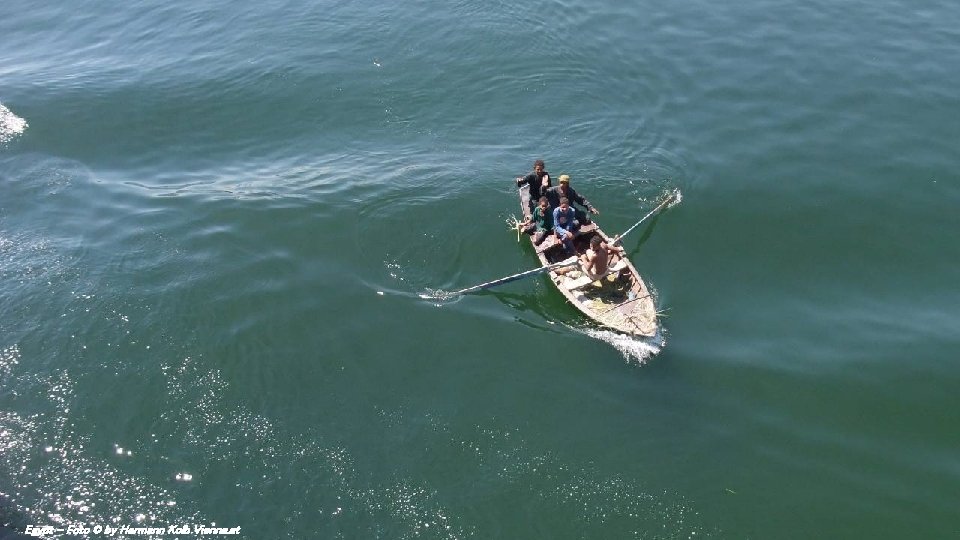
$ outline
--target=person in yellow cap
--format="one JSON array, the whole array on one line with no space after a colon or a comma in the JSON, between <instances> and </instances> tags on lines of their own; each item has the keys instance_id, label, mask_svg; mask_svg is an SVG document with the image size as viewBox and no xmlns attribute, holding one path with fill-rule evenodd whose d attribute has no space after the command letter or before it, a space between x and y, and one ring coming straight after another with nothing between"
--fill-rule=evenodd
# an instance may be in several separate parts
<instances>
[{"instance_id":1,"label":"person in yellow cap","mask_svg":"<svg viewBox=\"0 0 960 540\"><path fill-rule=\"evenodd\" d=\"M559 182L558 186L552 187L547 190L547 196L553 209L559 207L559 203L560 199L566 197L569 201L571 206L575 211L577 216L577 220L583 223L590 223L590 220L585 211L575 208L574 203L581 205L593 214L599 214L599 211L588 201L574 189L570 185L570 175L563 174L558 178Z\"/></svg>"}]
</instances>

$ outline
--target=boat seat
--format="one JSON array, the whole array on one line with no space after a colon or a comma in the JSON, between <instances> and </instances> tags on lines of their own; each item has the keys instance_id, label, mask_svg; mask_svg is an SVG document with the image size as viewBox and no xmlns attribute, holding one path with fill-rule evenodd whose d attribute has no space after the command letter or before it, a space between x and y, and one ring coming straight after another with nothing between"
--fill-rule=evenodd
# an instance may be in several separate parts
<instances>
[{"instance_id":1,"label":"boat seat","mask_svg":"<svg viewBox=\"0 0 960 540\"><path fill-rule=\"evenodd\" d=\"M551 233L542 241L540 245L536 246L536 253L543 253L560 244L555 239L555 235ZM597 225L592 222L581 226L578 230L577 235L593 232L597 229Z\"/></svg>"},{"instance_id":2,"label":"boat seat","mask_svg":"<svg viewBox=\"0 0 960 540\"><path fill-rule=\"evenodd\" d=\"M557 245L558 245L553 234L549 234L536 248L536 253L542 253L547 251Z\"/></svg>"},{"instance_id":3,"label":"boat seat","mask_svg":"<svg viewBox=\"0 0 960 540\"><path fill-rule=\"evenodd\" d=\"M563 281L563 286L570 291L580 289L590 284L603 279L609 275L618 273L627 267L626 263L624 259L620 259L617 263L607 269L607 271L601 275L594 277L592 277L583 272L581 276L577 278L568 278Z\"/></svg>"}]
</instances>

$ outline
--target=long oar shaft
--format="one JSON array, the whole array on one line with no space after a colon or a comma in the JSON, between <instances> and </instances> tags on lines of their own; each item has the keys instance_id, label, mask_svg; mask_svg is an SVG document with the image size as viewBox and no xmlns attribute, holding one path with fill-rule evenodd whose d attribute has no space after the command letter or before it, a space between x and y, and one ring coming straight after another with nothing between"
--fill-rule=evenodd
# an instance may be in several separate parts
<instances>
[{"instance_id":1,"label":"long oar shaft","mask_svg":"<svg viewBox=\"0 0 960 540\"><path fill-rule=\"evenodd\" d=\"M631 232L640 225L647 219L669 204L676 197L673 193L661 203L623 233L617 236L613 244L619 244L622 238Z\"/></svg>"},{"instance_id":2,"label":"long oar shaft","mask_svg":"<svg viewBox=\"0 0 960 540\"><path fill-rule=\"evenodd\" d=\"M561 262L530 270L501 278L456 291L452 294L463 294L493 287L499 285L528 277L534 275L551 271L566 266L571 266L578 263L576 257L572 257Z\"/></svg>"}]
</instances>

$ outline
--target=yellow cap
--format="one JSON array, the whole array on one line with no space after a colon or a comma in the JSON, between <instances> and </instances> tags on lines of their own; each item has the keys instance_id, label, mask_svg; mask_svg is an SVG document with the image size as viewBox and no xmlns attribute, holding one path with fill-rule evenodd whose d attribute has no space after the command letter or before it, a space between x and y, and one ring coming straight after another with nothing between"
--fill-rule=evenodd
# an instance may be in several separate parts
<instances>
[{"instance_id":1,"label":"yellow cap","mask_svg":"<svg viewBox=\"0 0 960 540\"><path fill-rule=\"evenodd\" d=\"M569 183L570 181L570 176L565 174L559 176L559 182L562 183Z\"/></svg>"}]
</instances>

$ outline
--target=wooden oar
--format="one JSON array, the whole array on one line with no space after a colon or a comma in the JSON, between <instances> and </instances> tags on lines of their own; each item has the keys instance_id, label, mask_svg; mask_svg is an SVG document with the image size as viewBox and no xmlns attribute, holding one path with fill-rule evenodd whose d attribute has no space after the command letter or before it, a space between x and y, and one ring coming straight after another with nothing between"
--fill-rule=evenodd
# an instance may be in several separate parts
<instances>
[{"instance_id":1,"label":"wooden oar","mask_svg":"<svg viewBox=\"0 0 960 540\"><path fill-rule=\"evenodd\" d=\"M671 193L666 199L623 233L615 237L612 243L614 245L619 244L624 237L650 217L666 206L676 198L676 193Z\"/></svg>"},{"instance_id":2,"label":"wooden oar","mask_svg":"<svg viewBox=\"0 0 960 540\"><path fill-rule=\"evenodd\" d=\"M555 270L563 267L576 265L578 262L577 256L573 256L560 262L508 276L456 291L450 294L464 294L489 288L535 275Z\"/></svg>"}]
</instances>

